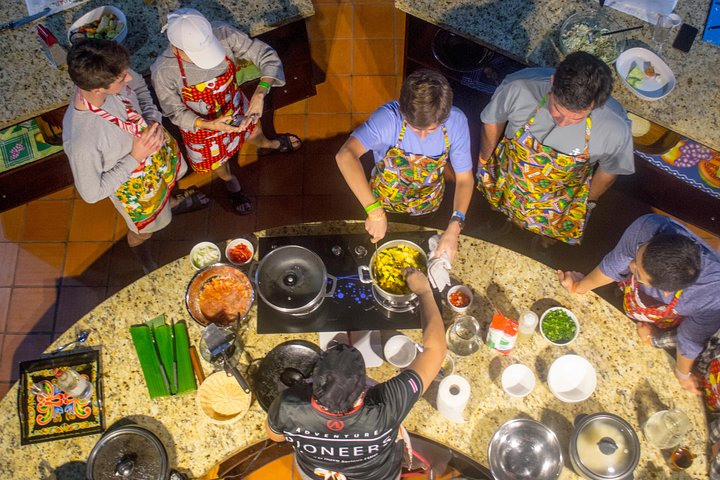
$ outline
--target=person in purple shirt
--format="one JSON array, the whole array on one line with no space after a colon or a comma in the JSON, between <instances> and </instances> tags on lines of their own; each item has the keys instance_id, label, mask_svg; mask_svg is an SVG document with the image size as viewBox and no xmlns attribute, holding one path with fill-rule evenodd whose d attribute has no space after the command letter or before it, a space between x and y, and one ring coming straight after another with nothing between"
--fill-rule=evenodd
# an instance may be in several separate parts
<instances>
[{"instance_id":1,"label":"person in purple shirt","mask_svg":"<svg viewBox=\"0 0 720 480\"><path fill-rule=\"evenodd\" d=\"M670 329L677 329L677 360L675 374L684 388L699 394L698 381L692 371L693 364L710 338L720 327L720 255L693 233L678 223L663 215L649 214L639 218L625 231L617 246L586 276L579 273L558 271L559 282L570 292L581 294L612 282L618 282L624 293L623 303L626 314L637 322L637 332L645 342L657 346L666 346L660 340Z\"/></svg>"},{"instance_id":2,"label":"person in purple shirt","mask_svg":"<svg viewBox=\"0 0 720 480\"><path fill-rule=\"evenodd\" d=\"M387 231L387 212L417 216L430 214L438 210L442 201L445 186L444 169L449 161L456 178L454 201L454 211L434 253L436 257L446 252L450 262L455 258L459 234L464 226L465 216L473 191L474 183L467 118L460 110L452 106L453 92L446 78L437 72L423 69L412 73L403 82L399 101L393 101L378 108L365 123L356 129L336 154L337 164L346 182L368 215L365 226L374 243L382 239ZM369 185L359 158L370 149L373 153L375 162Z\"/></svg>"}]
</instances>

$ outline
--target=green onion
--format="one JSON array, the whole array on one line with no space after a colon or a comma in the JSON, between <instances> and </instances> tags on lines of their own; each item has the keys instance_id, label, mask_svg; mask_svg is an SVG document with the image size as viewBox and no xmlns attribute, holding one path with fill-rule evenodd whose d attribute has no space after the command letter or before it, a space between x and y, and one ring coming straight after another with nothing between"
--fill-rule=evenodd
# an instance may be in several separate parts
<instances>
[{"instance_id":1,"label":"green onion","mask_svg":"<svg viewBox=\"0 0 720 480\"><path fill-rule=\"evenodd\" d=\"M563 310L553 310L544 317L541 326L543 332L548 340L552 342L562 344L567 343L572 340L576 333L577 327L572 318Z\"/></svg>"}]
</instances>

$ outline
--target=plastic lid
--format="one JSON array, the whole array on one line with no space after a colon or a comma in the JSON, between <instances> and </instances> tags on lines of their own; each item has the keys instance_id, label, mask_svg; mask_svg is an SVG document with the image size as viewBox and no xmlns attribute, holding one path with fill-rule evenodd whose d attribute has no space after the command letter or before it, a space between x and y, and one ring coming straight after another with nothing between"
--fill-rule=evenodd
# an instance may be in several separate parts
<instances>
[{"instance_id":1,"label":"plastic lid","mask_svg":"<svg viewBox=\"0 0 720 480\"><path fill-rule=\"evenodd\" d=\"M620 477L632 471L639 461L639 442L636 434L629 424L617 416L608 414L598 414L583 422L576 436L576 446L580 467L601 478L615 478Z\"/></svg>"}]
</instances>

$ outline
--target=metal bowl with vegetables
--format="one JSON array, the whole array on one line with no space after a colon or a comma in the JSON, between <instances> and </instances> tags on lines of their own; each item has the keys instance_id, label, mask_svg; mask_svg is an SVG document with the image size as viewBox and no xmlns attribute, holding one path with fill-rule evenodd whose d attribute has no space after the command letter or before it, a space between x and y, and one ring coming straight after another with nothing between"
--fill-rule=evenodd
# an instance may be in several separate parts
<instances>
[{"instance_id":1,"label":"metal bowl with vegetables","mask_svg":"<svg viewBox=\"0 0 720 480\"><path fill-rule=\"evenodd\" d=\"M540 332L544 339L553 345L560 346L564 346L570 344L577 338L580 329L578 320L574 314L568 309L561 307L554 307L545 311L542 315L539 324L540 328Z\"/></svg>"},{"instance_id":2,"label":"metal bowl with vegetables","mask_svg":"<svg viewBox=\"0 0 720 480\"><path fill-rule=\"evenodd\" d=\"M427 257L424 251L415 243L405 240L393 240L381 245L371 258L369 266L360 266L359 273L360 279L365 283L373 283L379 290L382 296L393 302L409 301L417 296L410 291L402 272L404 268L414 267L426 274Z\"/></svg>"}]
</instances>

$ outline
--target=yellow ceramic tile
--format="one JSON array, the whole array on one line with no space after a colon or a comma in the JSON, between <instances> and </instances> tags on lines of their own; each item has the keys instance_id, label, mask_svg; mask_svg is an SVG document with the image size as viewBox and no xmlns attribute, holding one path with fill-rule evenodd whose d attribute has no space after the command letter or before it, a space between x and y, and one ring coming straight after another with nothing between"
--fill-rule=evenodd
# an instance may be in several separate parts
<instances>
[{"instance_id":1,"label":"yellow ceramic tile","mask_svg":"<svg viewBox=\"0 0 720 480\"><path fill-rule=\"evenodd\" d=\"M315 15L310 18L308 22L308 34L311 41L324 40L329 40L339 38L353 38L353 5L349 3L345 4L340 4L318 3L315 7Z\"/></svg>"},{"instance_id":2,"label":"yellow ceramic tile","mask_svg":"<svg viewBox=\"0 0 720 480\"><path fill-rule=\"evenodd\" d=\"M126 235L127 235L128 229L127 225L124 219L117 215L116 218L113 237L113 240L117 241L125 239Z\"/></svg>"},{"instance_id":3,"label":"yellow ceramic tile","mask_svg":"<svg viewBox=\"0 0 720 480\"><path fill-rule=\"evenodd\" d=\"M209 184L212 180L212 174L208 172L204 173L199 173L192 171L191 167L188 167L189 171L178 183L179 188L186 189L193 187L201 187Z\"/></svg>"},{"instance_id":4,"label":"yellow ceramic tile","mask_svg":"<svg viewBox=\"0 0 720 480\"><path fill-rule=\"evenodd\" d=\"M251 164L257 161L258 161L258 156L255 154L240 154L237 158L237 164L241 167L243 167Z\"/></svg>"},{"instance_id":5,"label":"yellow ceramic tile","mask_svg":"<svg viewBox=\"0 0 720 480\"><path fill-rule=\"evenodd\" d=\"M353 131L368 119L371 113L353 113L351 116L351 127Z\"/></svg>"},{"instance_id":6,"label":"yellow ceramic tile","mask_svg":"<svg viewBox=\"0 0 720 480\"><path fill-rule=\"evenodd\" d=\"M43 200L50 199L71 199L75 198L75 190L73 186L69 186L47 196L43 197Z\"/></svg>"},{"instance_id":7,"label":"yellow ceramic tile","mask_svg":"<svg viewBox=\"0 0 720 480\"><path fill-rule=\"evenodd\" d=\"M70 241L110 241L114 237L116 210L108 198L94 204L89 204L78 198L74 203L72 218L69 237Z\"/></svg>"},{"instance_id":8,"label":"yellow ceramic tile","mask_svg":"<svg viewBox=\"0 0 720 480\"><path fill-rule=\"evenodd\" d=\"M406 18L406 13L400 10L395 9L395 38L399 40L404 40L405 34Z\"/></svg>"},{"instance_id":9,"label":"yellow ceramic tile","mask_svg":"<svg viewBox=\"0 0 720 480\"><path fill-rule=\"evenodd\" d=\"M66 245L63 243L26 243L21 245L18 252L17 263L14 282L15 286L56 286L62 275L62 269L64 262Z\"/></svg>"},{"instance_id":10,"label":"yellow ceramic tile","mask_svg":"<svg viewBox=\"0 0 720 480\"><path fill-rule=\"evenodd\" d=\"M306 99L294 103L285 107L279 109L275 111L275 118L280 115L303 114L307 113L307 106L308 100Z\"/></svg>"},{"instance_id":11,"label":"yellow ceramic tile","mask_svg":"<svg viewBox=\"0 0 720 480\"><path fill-rule=\"evenodd\" d=\"M256 155L257 153L257 149L258 147L254 144L248 141L245 141L239 152L240 155Z\"/></svg>"},{"instance_id":12,"label":"yellow ceramic tile","mask_svg":"<svg viewBox=\"0 0 720 480\"><path fill-rule=\"evenodd\" d=\"M398 76L399 80L397 83L397 94L399 97L399 91L402 84L402 78L404 71L404 54L405 46L403 40L395 40L395 71Z\"/></svg>"},{"instance_id":13,"label":"yellow ceramic tile","mask_svg":"<svg viewBox=\"0 0 720 480\"><path fill-rule=\"evenodd\" d=\"M52 332L56 306L57 290L53 287L31 287L29 288L14 288L11 296L7 318L7 333L29 333Z\"/></svg>"},{"instance_id":14,"label":"yellow ceramic tile","mask_svg":"<svg viewBox=\"0 0 720 480\"><path fill-rule=\"evenodd\" d=\"M395 9L393 4L356 4L354 7L355 11L355 15L353 27L353 35L355 39L364 38L394 38L395 34L394 29L395 25L394 18Z\"/></svg>"},{"instance_id":15,"label":"yellow ceramic tile","mask_svg":"<svg viewBox=\"0 0 720 480\"><path fill-rule=\"evenodd\" d=\"M352 81L352 113L363 113L372 112L380 106L396 98L395 91L396 76L353 76Z\"/></svg>"},{"instance_id":16,"label":"yellow ceramic tile","mask_svg":"<svg viewBox=\"0 0 720 480\"><path fill-rule=\"evenodd\" d=\"M269 478L282 479L287 479L293 477L293 455L286 455L273 461L254 471L245 477L245 480L264 480Z\"/></svg>"},{"instance_id":17,"label":"yellow ceramic tile","mask_svg":"<svg viewBox=\"0 0 720 480\"><path fill-rule=\"evenodd\" d=\"M38 201L30 202L27 206L22 238L27 241L64 241L68 239L69 223L73 200L55 200L53 201Z\"/></svg>"},{"instance_id":18,"label":"yellow ceramic tile","mask_svg":"<svg viewBox=\"0 0 720 480\"><path fill-rule=\"evenodd\" d=\"M328 75L324 83L317 85L317 95L309 99L308 109L310 113L346 113L350 112L350 99L351 77L345 76Z\"/></svg>"},{"instance_id":19,"label":"yellow ceramic tile","mask_svg":"<svg viewBox=\"0 0 720 480\"><path fill-rule=\"evenodd\" d=\"M15 273L19 247L19 243L5 242L0 242L0 265L3 265L0 269L0 286L12 286Z\"/></svg>"},{"instance_id":20,"label":"yellow ceramic tile","mask_svg":"<svg viewBox=\"0 0 720 480\"><path fill-rule=\"evenodd\" d=\"M353 60L352 71L353 75L391 75L395 74L395 48L393 39L355 39L353 42L352 56Z\"/></svg>"},{"instance_id":21,"label":"yellow ceramic tile","mask_svg":"<svg viewBox=\"0 0 720 480\"><path fill-rule=\"evenodd\" d=\"M80 276L112 249L113 242L68 242L65 264L64 263L63 277L76 277Z\"/></svg>"},{"instance_id":22,"label":"yellow ceramic tile","mask_svg":"<svg viewBox=\"0 0 720 480\"><path fill-rule=\"evenodd\" d=\"M0 241L7 242L15 242L20 240L26 208L26 204L21 206L0 213Z\"/></svg>"},{"instance_id":23,"label":"yellow ceramic tile","mask_svg":"<svg viewBox=\"0 0 720 480\"><path fill-rule=\"evenodd\" d=\"M275 117L274 122L276 133L291 133L297 135L302 140L307 136L307 115L284 115Z\"/></svg>"},{"instance_id":24,"label":"yellow ceramic tile","mask_svg":"<svg viewBox=\"0 0 720 480\"><path fill-rule=\"evenodd\" d=\"M307 130L307 140L325 139L341 135L347 135L350 131L350 123L351 117L349 113L347 114L316 114L308 115Z\"/></svg>"},{"instance_id":25,"label":"yellow ceramic tile","mask_svg":"<svg viewBox=\"0 0 720 480\"><path fill-rule=\"evenodd\" d=\"M346 75L351 73L351 56L353 40L347 39L336 39L325 41L314 41L311 45L311 51L313 60L322 71L329 75L335 74Z\"/></svg>"}]
</instances>

